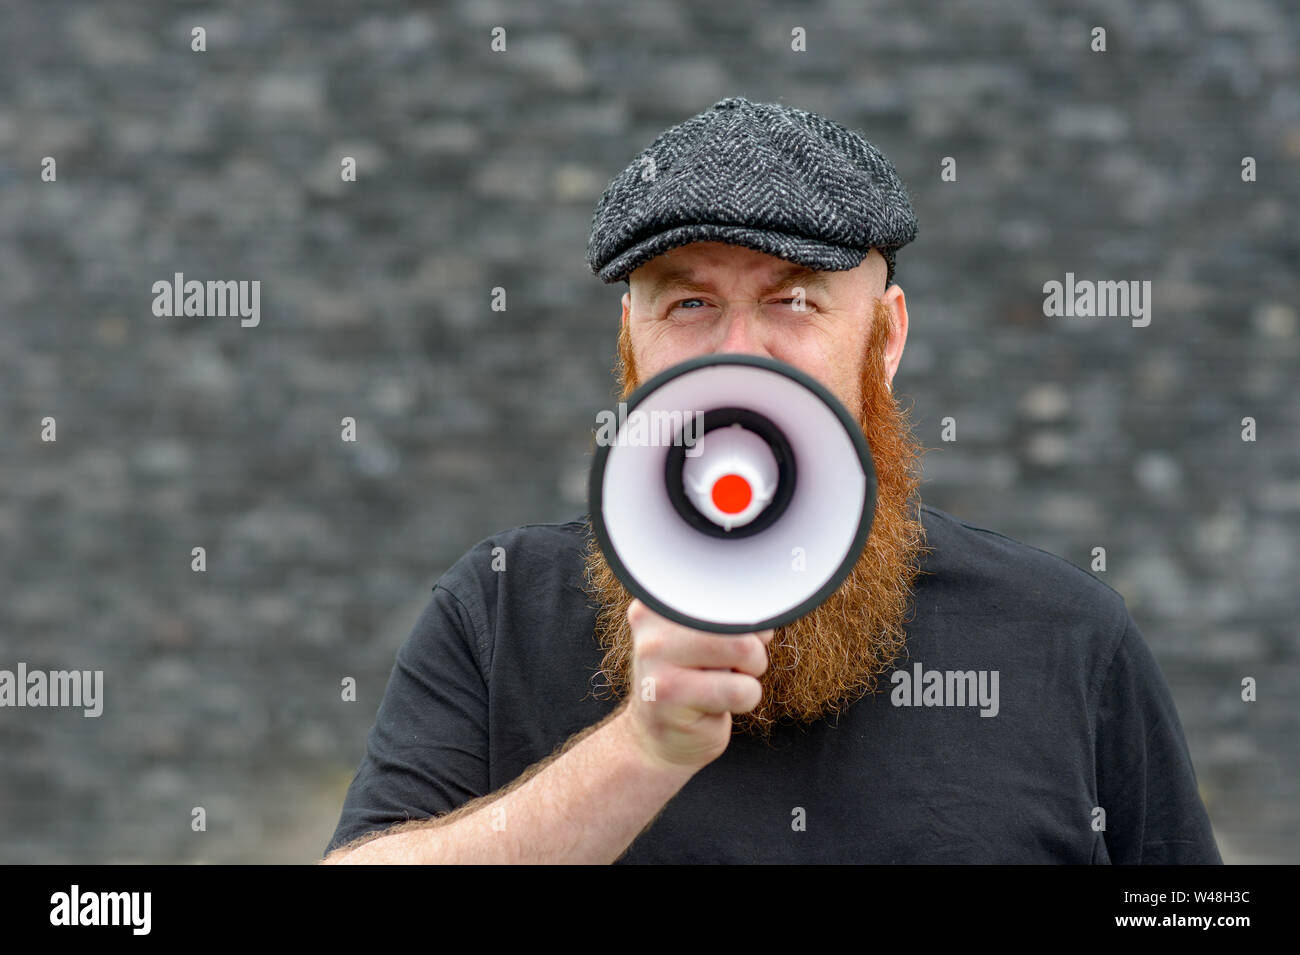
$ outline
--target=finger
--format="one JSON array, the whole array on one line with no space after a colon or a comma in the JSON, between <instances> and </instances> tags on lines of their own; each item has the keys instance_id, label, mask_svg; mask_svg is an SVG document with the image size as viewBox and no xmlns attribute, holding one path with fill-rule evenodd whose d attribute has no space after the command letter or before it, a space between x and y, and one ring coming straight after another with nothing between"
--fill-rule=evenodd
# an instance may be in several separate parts
<instances>
[{"instance_id":1,"label":"finger","mask_svg":"<svg viewBox=\"0 0 1300 955\"><path fill-rule=\"evenodd\" d=\"M675 674L671 696L660 698L662 702L711 714L749 712L761 702L762 690L757 679L746 674L717 671L706 671L686 669Z\"/></svg>"},{"instance_id":2,"label":"finger","mask_svg":"<svg viewBox=\"0 0 1300 955\"><path fill-rule=\"evenodd\" d=\"M734 670L754 676L761 676L768 666L768 653L766 647L756 635L723 636L682 629L675 632L662 631L648 636L640 645L643 657L688 668Z\"/></svg>"}]
</instances>

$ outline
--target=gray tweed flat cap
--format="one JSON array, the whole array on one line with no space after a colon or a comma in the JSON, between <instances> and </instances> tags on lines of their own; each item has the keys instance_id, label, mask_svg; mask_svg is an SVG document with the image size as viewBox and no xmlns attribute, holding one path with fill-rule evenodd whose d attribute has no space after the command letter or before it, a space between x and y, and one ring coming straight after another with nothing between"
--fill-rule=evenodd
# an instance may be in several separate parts
<instances>
[{"instance_id":1,"label":"gray tweed flat cap","mask_svg":"<svg viewBox=\"0 0 1300 955\"><path fill-rule=\"evenodd\" d=\"M607 284L623 280L638 266L673 248L699 241L720 241L747 247L811 268L833 272L857 267L873 246L883 254L888 266L887 285L893 281L896 250L916 238L917 224L907 191L890 162L863 136L817 114L777 104L754 103L742 97L730 97L663 133L607 186L593 216L587 251L588 266Z\"/></svg>"}]
</instances>

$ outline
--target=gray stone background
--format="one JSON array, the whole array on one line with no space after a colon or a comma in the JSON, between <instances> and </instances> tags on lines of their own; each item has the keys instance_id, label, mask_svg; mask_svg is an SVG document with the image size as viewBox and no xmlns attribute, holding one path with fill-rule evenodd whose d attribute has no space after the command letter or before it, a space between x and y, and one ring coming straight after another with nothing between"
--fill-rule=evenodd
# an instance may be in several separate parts
<instances>
[{"instance_id":1,"label":"gray stone background","mask_svg":"<svg viewBox=\"0 0 1300 955\"><path fill-rule=\"evenodd\" d=\"M294 0L202 5L143 0L128 4L21 2L0 7L0 667L104 669L106 709L97 721L66 710L0 709L0 862L314 861L327 843L394 658L440 572L474 543L499 528L580 514L594 412L608 404L620 286L602 286L583 263L589 220L603 185L661 130L732 94L808 108L860 129L892 158L915 195L921 235L899 258L913 325L896 388L910 397L926 456L925 501L1088 567L1093 546L1107 548L1106 582L1124 594L1171 684L1226 860L1300 862L1296 552L1300 513L1296 202L1300 181L1300 15L1289 1L881 3L342 3ZM151 284L180 270L192 278L261 280L262 323L153 317ZM1153 322L1044 318L1042 284L1070 271L1082 278L1152 281ZM340 442L341 417L358 419L359 441ZM190 571L191 547L207 547L207 573ZM339 179L343 155L357 157L358 182ZM57 158L57 182L40 182L41 157ZM957 182L940 182L941 157L957 158ZM1107 29L1107 52L1089 50L1091 27ZM342 677L358 680L358 702L340 701ZM507 27L507 52L490 51L492 27ZM1241 181L1241 157L1256 157L1258 182ZM57 442L39 440L42 417L57 418ZM207 28L207 53L189 49L194 25ZM507 312L489 309L492 287L508 290ZM792 27L807 30L807 53L790 51ZM1240 700L1244 676L1258 680L1258 702ZM943 417L957 419L958 441L939 440ZM207 832L190 831L193 806L206 808ZM1257 419L1258 441L1241 441L1242 417Z\"/></svg>"}]
</instances>

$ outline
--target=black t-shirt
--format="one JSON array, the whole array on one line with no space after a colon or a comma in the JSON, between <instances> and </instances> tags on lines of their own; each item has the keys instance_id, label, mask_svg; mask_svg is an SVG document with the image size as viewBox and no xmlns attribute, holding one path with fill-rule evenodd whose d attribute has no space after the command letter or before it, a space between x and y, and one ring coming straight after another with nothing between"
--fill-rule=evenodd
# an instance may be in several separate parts
<instances>
[{"instance_id":1,"label":"black t-shirt","mask_svg":"<svg viewBox=\"0 0 1300 955\"><path fill-rule=\"evenodd\" d=\"M907 652L877 689L829 721L778 728L770 742L737 732L722 756L696 773L620 860L625 862L900 863L1221 863L1171 693L1119 594L1064 559L922 506L927 546L907 634ZM477 544L436 583L430 602L401 650L329 850L405 819L439 815L502 787L619 704L593 697L602 654L593 633L596 609L582 582L586 521L518 527Z\"/></svg>"}]
</instances>

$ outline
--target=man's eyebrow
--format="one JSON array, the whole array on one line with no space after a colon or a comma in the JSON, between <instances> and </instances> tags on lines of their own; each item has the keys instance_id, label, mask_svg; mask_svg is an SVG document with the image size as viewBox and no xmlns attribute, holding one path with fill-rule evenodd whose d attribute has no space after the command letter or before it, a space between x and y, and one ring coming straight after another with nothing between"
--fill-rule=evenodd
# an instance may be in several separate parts
<instances>
[{"instance_id":1,"label":"man's eyebrow","mask_svg":"<svg viewBox=\"0 0 1300 955\"><path fill-rule=\"evenodd\" d=\"M819 270L801 266L793 266L782 271L775 280L762 290L762 294L769 294L776 291L788 289L795 286L826 291L830 291L830 284L826 276Z\"/></svg>"},{"instance_id":2,"label":"man's eyebrow","mask_svg":"<svg viewBox=\"0 0 1300 955\"><path fill-rule=\"evenodd\" d=\"M795 265L782 270L773 281L764 286L761 291L762 296L797 286L830 292L830 284L826 276L819 270ZM650 282L649 297L652 302L666 291L672 289L695 291L710 291L709 284L698 278L692 270L679 267L667 268Z\"/></svg>"},{"instance_id":3,"label":"man's eyebrow","mask_svg":"<svg viewBox=\"0 0 1300 955\"><path fill-rule=\"evenodd\" d=\"M693 271L680 267L672 267L666 269L651 281L648 291L648 299L653 302L658 299L661 294L670 289L679 289L695 291L708 291L708 286L696 278Z\"/></svg>"}]
</instances>

